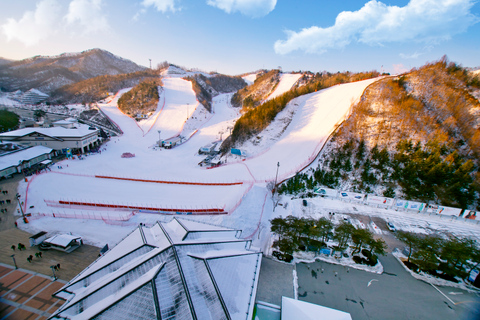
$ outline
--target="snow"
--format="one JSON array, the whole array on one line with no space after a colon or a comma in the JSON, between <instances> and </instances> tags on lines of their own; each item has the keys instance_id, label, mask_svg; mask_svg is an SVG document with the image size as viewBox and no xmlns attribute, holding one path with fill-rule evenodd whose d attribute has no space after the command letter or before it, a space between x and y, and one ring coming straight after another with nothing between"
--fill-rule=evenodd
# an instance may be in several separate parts
<instances>
[{"instance_id":1,"label":"snow","mask_svg":"<svg viewBox=\"0 0 480 320\"><path fill-rule=\"evenodd\" d=\"M0 105L7 106L16 106L20 105L20 103L14 100L8 98L7 95L8 94L2 93L0 91Z\"/></svg>"},{"instance_id":2,"label":"snow","mask_svg":"<svg viewBox=\"0 0 480 320\"><path fill-rule=\"evenodd\" d=\"M293 86L302 76L302 74L293 74L283 73L281 76L280 80L273 93L266 99L267 101L275 98L290 90Z\"/></svg>"},{"instance_id":3,"label":"snow","mask_svg":"<svg viewBox=\"0 0 480 320\"><path fill-rule=\"evenodd\" d=\"M251 239L253 246L268 252L272 239L269 220L277 216L329 217L329 211L380 217L391 222L400 230L428 233L436 231L447 231L460 236L469 236L479 240L479 224L431 215L377 208L361 204L325 198L310 198L308 207L303 207L300 200L283 196L274 213L271 196L266 187L266 182L275 180L278 162L278 182L295 174L313 161L331 132L348 114L352 105L359 99L363 91L374 79L336 86L300 97L291 101L266 130L260 134L258 143L247 142L241 148L248 156L245 160L229 154L226 164L212 170L197 166L203 157L198 155L198 148L226 138L240 113L230 105L231 94L221 94L213 99L214 113L210 114L197 101L190 82L177 77L165 78L156 112L147 120L137 122L120 111L117 106L118 99L128 88L121 90L110 101L98 104L99 108L119 126L124 134L111 140L102 146L102 153L86 155L83 160L66 160L61 163L62 170L52 165L52 171L31 177L28 182L20 182L19 190L27 212L33 214L28 224L19 223L19 227L32 233L43 230L50 232L69 232L80 235L86 243L101 247L108 243L111 248L140 224L153 225L158 221L169 222L173 216L129 210L110 210L106 208L51 206L60 200L186 209L222 207L229 214L195 216L189 214L188 219L243 231L240 237ZM164 139L178 134L190 137L188 141L170 150L155 148L160 135ZM150 182L98 178L94 175L150 180ZM130 159L120 158L126 151L136 156ZM361 221L351 218L352 224L361 225ZM334 219L341 219L339 214Z\"/></svg>"},{"instance_id":4,"label":"snow","mask_svg":"<svg viewBox=\"0 0 480 320\"><path fill-rule=\"evenodd\" d=\"M399 251L397 250L392 253L393 255L405 269L408 272L415 278L431 284L433 285L453 287L462 289L468 292L477 292L478 294L478 289L466 283L462 282L457 283L432 276L426 273L422 272L418 273L414 272L407 267L403 262L408 258Z\"/></svg>"},{"instance_id":5,"label":"snow","mask_svg":"<svg viewBox=\"0 0 480 320\"><path fill-rule=\"evenodd\" d=\"M43 128L39 127L31 128L25 128L3 133L0 136L16 137L17 136L25 136L35 132L48 136L53 137L83 137L94 132L94 130L90 130L88 125L76 124L76 128L69 129L62 127L57 127Z\"/></svg>"},{"instance_id":6,"label":"snow","mask_svg":"<svg viewBox=\"0 0 480 320\"><path fill-rule=\"evenodd\" d=\"M311 252L294 252L294 258L293 263L311 263L317 260L339 265L350 267L354 269L362 270L368 272L380 274L383 273L383 266L379 261L375 266L371 266L360 264L356 264L351 257L346 258L342 257L329 256L322 254L316 256Z\"/></svg>"},{"instance_id":7,"label":"snow","mask_svg":"<svg viewBox=\"0 0 480 320\"><path fill-rule=\"evenodd\" d=\"M349 313L330 308L307 302L282 296L282 308L281 319L287 320L300 319L310 320L317 319L321 318L327 320L351 320L352 318Z\"/></svg>"},{"instance_id":8,"label":"snow","mask_svg":"<svg viewBox=\"0 0 480 320\"><path fill-rule=\"evenodd\" d=\"M73 240L81 239L81 237L76 236L68 234L58 234L60 235L56 235L45 240L45 242L61 246L65 247Z\"/></svg>"},{"instance_id":9,"label":"snow","mask_svg":"<svg viewBox=\"0 0 480 320\"><path fill-rule=\"evenodd\" d=\"M242 76L242 79L248 84L246 85L250 85L253 84L257 77L257 73L253 73L251 74L247 74L249 75Z\"/></svg>"},{"instance_id":10,"label":"snow","mask_svg":"<svg viewBox=\"0 0 480 320\"><path fill-rule=\"evenodd\" d=\"M52 149L44 146L35 146L33 147L17 151L13 153L2 155L0 158L0 170L10 167L14 166L18 166L21 162L26 160L30 160L42 155L51 153Z\"/></svg>"}]
</instances>

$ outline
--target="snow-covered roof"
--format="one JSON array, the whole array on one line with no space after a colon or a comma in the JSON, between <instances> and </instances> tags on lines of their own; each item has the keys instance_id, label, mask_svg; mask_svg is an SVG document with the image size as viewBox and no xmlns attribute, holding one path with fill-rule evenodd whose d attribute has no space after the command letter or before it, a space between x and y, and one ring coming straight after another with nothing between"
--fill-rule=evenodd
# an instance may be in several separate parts
<instances>
[{"instance_id":1,"label":"snow-covered roof","mask_svg":"<svg viewBox=\"0 0 480 320\"><path fill-rule=\"evenodd\" d=\"M51 318L82 319L89 318L106 319L247 319L252 317L261 259L261 253L249 249L249 241L238 239L236 230L175 218L168 223L158 223L151 227L139 226L117 245L74 278L54 295L69 299ZM205 236L187 240L189 234L205 233ZM207 236L214 233L215 237Z\"/></svg>"},{"instance_id":2,"label":"snow-covered roof","mask_svg":"<svg viewBox=\"0 0 480 320\"><path fill-rule=\"evenodd\" d=\"M328 320L353 320L349 313L311 303L293 299L288 297L282 296L281 319L284 320L294 320L298 319L311 320L319 319Z\"/></svg>"},{"instance_id":3,"label":"snow-covered roof","mask_svg":"<svg viewBox=\"0 0 480 320\"><path fill-rule=\"evenodd\" d=\"M0 170L2 170L13 166L17 166L23 161L28 161L42 155L51 153L53 149L42 146L35 146L29 148L18 151L0 156Z\"/></svg>"},{"instance_id":4,"label":"snow-covered roof","mask_svg":"<svg viewBox=\"0 0 480 320\"><path fill-rule=\"evenodd\" d=\"M40 91L37 89L32 88L32 89L29 90L25 93L30 93L46 97L48 97L48 94L45 93Z\"/></svg>"},{"instance_id":5,"label":"snow-covered roof","mask_svg":"<svg viewBox=\"0 0 480 320\"><path fill-rule=\"evenodd\" d=\"M90 130L88 125L76 124L77 128L68 129L63 127L58 127L42 128L38 127L34 128L25 128L17 130L6 132L0 134L0 139L3 137L20 137L25 136L31 134L35 132L42 134L46 136L55 137L83 137L90 134L97 130Z\"/></svg>"},{"instance_id":6,"label":"snow-covered roof","mask_svg":"<svg viewBox=\"0 0 480 320\"><path fill-rule=\"evenodd\" d=\"M81 239L81 237L68 234L59 234L61 235L56 235L47 239L43 242L47 243L63 247L67 247L70 243L72 241Z\"/></svg>"},{"instance_id":7,"label":"snow-covered roof","mask_svg":"<svg viewBox=\"0 0 480 320\"><path fill-rule=\"evenodd\" d=\"M60 120L53 122L53 124L62 125L71 124L75 124L79 122L75 119L73 118L66 118L68 119Z\"/></svg>"}]
</instances>

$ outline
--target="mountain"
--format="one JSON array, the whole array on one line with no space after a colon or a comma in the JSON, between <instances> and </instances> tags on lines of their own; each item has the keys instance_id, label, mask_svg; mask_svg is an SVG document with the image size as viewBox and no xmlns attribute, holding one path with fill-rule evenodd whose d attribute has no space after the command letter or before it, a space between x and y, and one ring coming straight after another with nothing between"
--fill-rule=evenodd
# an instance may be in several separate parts
<instances>
[{"instance_id":1,"label":"mountain","mask_svg":"<svg viewBox=\"0 0 480 320\"><path fill-rule=\"evenodd\" d=\"M3 65L8 64L13 62L13 60L7 59L0 57L0 66Z\"/></svg>"},{"instance_id":2,"label":"mountain","mask_svg":"<svg viewBox=\"0 0 480 320\"><path fill-rule=\"evenodd\" d=\"M33 88L37 89L48 94L60 87L95 77L105 75L115 75L135 72L145 70L146 68L138 65L131 61L117 56L107 51L99 49L92 49L77 53L66 53L56 56L37 56L23 60L4 63L0 63L0 82L4 91L14 91L19 90L26 91Z\"/></svg>"},{"instance_id":3,"label":"mountain","mask_svg":"<svg viewBox=\"0 0 480 320\"><path fill-rule=\"evenodd\" d=\"M366 89L359 103L353 107L350 117L338 128L324 148L317 160L317 166L312 166L312 170L281 187L287 193L310 190L317 186L324 186L343 190L373 194L419 201L433 201L442 205L480 210L480 174L479 170L480 140L480 82L467 70L445 58L396 77L387 77L374 83Z\"/></svg>"}]
</instances>

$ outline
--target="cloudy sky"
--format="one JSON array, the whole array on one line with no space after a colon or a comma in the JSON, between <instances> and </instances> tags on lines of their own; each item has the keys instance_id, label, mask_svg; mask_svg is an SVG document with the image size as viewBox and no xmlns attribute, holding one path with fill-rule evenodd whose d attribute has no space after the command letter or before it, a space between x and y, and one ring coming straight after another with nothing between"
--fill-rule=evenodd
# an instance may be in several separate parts
<instances>
[{"instance_id":1,"label":"cloudy sky","mask_svg":"<svg viewBox=\"0 0 480 320\"><path fill-rule=\"evenodd\" d=\"M363 71L375 69L393 73L410 69L438 59L446 54L449 59L468 67L480 67L480 3L475 0L345 0L339 1L321 0L65 0L0 0L0 57L17 60L37 55L55 55L66 52L78 52L92 48L101 48L145 66L152 60L152 66L164 61L187 67L229 74L239 74L263 68L271 69L281 67L286 71L307 70L314 71Z\"/></svg>"}]
</instances>

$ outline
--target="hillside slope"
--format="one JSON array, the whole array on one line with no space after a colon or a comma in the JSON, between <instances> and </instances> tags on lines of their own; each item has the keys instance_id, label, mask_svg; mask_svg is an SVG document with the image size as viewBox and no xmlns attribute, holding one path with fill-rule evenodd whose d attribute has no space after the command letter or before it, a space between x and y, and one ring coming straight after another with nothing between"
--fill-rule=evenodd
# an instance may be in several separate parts
<instances>
[{"instance_id":1,"label":"hillside slope","mask_svg":"<svg viewBox=\"0 0 480 320\"><path fill-rule=\"evenodd\" d=\"M104 99L111 93L116 92L124 88L132 87L137 85L142 81L146 79L159 79L158 73L156 70L146 69L147 70L130 73L114 75L103 75L63 86L51 92L48 101L53 104L88 103L92 103Z\"/></svg>"},{"instance_id":2,"label":"hillside slope","mask_svg":"<svg viewBox=\"0 0 480 320\"><path fill-rule=\"evenodd\" d=\"M440 204L465 208L477 206L480 177L478 171L480 148L480 102L474 97L479 87L466 70L444 59L424 66L399 77L389 77L372 85L368 88L348 119L333 136L318 161L318 166L295 182L284 186L284 192L296 192L313 188L319 185L340 189L415 200L436 202Z\"/></svg>"},{"instance_id":3,"label":"hillside slope","mask_svg":"<svg viewBox=\"0 0 480 320\"><path fill-rule=\"evenodd\" d=\"M0 81L5 91L14 91L19 90L26 91L32 88L35 88L43 92L48 93L63 86L87 79L103 75L114 75L139 71L147 69L129 60L118 57L107 51L99 49L92 49L78 53L65 53L58 56L38 56L31 58L0 65Z\"/></svg>"}]
</instances>

